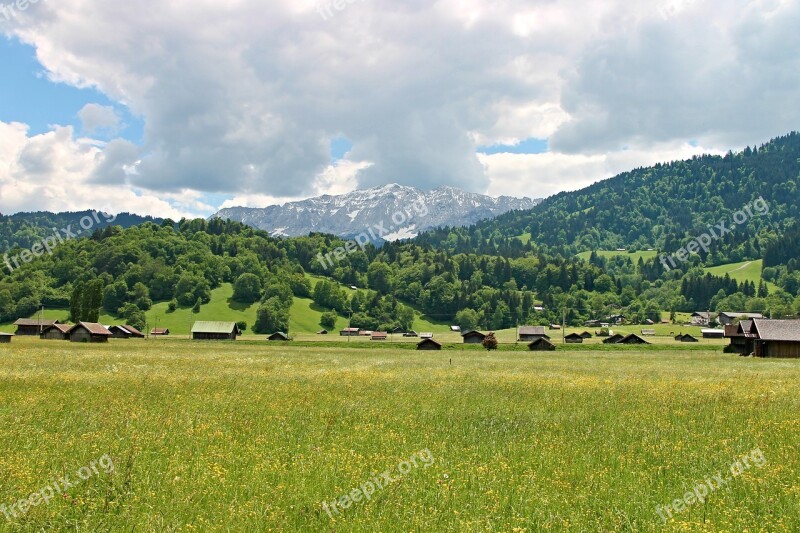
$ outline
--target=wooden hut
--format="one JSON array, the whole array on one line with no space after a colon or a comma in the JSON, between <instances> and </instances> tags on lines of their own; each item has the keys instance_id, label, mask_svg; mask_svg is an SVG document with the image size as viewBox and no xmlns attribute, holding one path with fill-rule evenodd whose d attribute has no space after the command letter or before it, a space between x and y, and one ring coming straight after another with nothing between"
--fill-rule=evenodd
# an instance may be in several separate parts
<instances>
[{"instance_id":1,"label":"wooden hut","mask_svg":"<svg viewBox=\"0 0 800 533\"><path fill-rule=\"evenodd\" d=\"M5 332L0 332L0 343L10 343L12 338L12 337L16 336L14 334L4 333Z\"/></svg>"},{"instance_id":2,"label":"wooden hut","mask_svg":"<svg viewBox=\"0 0 800 533\"><path fill-rule=\"evenodd\" d=\"M800 320L767 320L753 319L749 334L754 336L754 352L757 357L782 358L800 358Z\"/></svg>"},{"instance_id":3,"label":"wooden hut","mask_svg":"<svg viewBox=\"0 0 800 533\"><path fill-rule=\"evenodd\" d=\"M619 334L615 334L611 336L604 339L603 342L605 344L616 344L620 342L621 340L625 338L623 335Z\"/></svg>"},{"instance_id":4,"label":"wooden hut","mask_svg":"<svg viewBox=\"0 0 800 533\"><path fill-rule=\"evenodd\" d=\"M593 338L593 336L590 332L586 331L584 331L584 332L580 334L583 338L585 340L587 340Z\"/></svg>"},{"instance_id":5,"label":"wooden hut","mask_svg":"<svg viewBox=\"0 0 800 533\"><path fill-rule=\"evenodd\" d=\"M699 340L693 336L689 334L680 334L675 337L676 342L677 341L683 343L695 343L699 342Z\"/></svg>"},{"instance_id":6,"label":"wooden hut","mask_svg":"<svg viewBox=\"0 0 800 533\"><path fill-rule=\"evenodd\" d=\"M417 350L442 350L442 345L438 342L432 338L426 338L422 340L417 344Z\"/></svg>"},{"instance_id":7,"label":"wooden hut","mask_svg":"<svg viewBox=\"0 0 800 533\"><path fill-rule=\"evenodd\" d=\"M61 322L58 320L48 320L35 318L33 319L18 319L13 325L17 327L16 334L18 336L38 336L45 328Z\"/></svg>"},{"instance_id":8,"label":"wooden hut","mask_svg":"<svg viewBox=\"0 0 800 533\"><path fill-rule=\"evenodd\" d=\"M123 339L136 338L143 338L146 336L137 329L129 325L116 325L108 328L111 332L113 338Z\"/></svg>"},{"instance_id":9,"label":"wooden hut","mask_svg":"<svg viewBox=\"0 0 800 533\"><path fill-rule=\"evenodd\" d=\"M373 332L371 339L373 341L386 341L388 338L388 332Z\"/></svg>"},{"instance_id":10,"label":"wooden hut","mask_svg":"<svg viewBox=\"0 0 800 533\"><path fill-rule=\"evenodd\" d=\"M351 337L355 337L359 336L359 332L360 332L359 328L346 328L340 331L340 336L346 337L351 336Z\"/></svg>"},{"instance_id":11,"label":"wooden hut","mask_svg":"<svg viewBox=\"0 0 800 533\"><path fill-rule=\"evenodd\" d=\"M551 338L547 335L545 326L520 326L519 329L519 342L527 342L534 341L540 338L550 339Z\"/></svg>"},{"instance_id":12,"label":"wooden hut","mask_svg":"<svg viewBox=\"0 0 800 533\"><path fill-rule=\"evenodd\" d=\"M486 335L478 331L471 330L466 332L462 334L463 344L481 344L486 337Z\"/></svg>"},{"instance_id":13,"label":"wooden hut","mask_svg":"<svg viewBox=\"0 0 800 533\"><path fill-rule=\"evenodd\" d=\"M281 332L276 332L271 335L266 339L269 341L279 341L286 342L290 341L288 334Z\"/></svg>"},{"instance_id":14,"label":"wooden hut","mask_svg":"<svg viewBox=\"0 0 800 533\"><path fill-rule=\"evenodd\" d=\"M636 345L646 345L650 343L645 340L641 337L635 334L630 334L617 342L617 344Z\"/></svg>"},{"instance_id":15,"label":"wooden hut","mask_svg":"<svg viewBox=\"0 0 800 533\"><path fill-rule=\"evenodd\" d=\"M703 338L710 339L720 339L724 338L725 334L725 329L703 329L701 330Z\"/></svg>"},{"instance_id":16,"label":"wooden hut","mask_svg":"<svg viewBox=\"0 0 800 533\"><path fill-rule=\"evenodd\" d=\"M191 332L193 340L235 341L241 332L235 322L198 321L194 323Z\"/></svg>"},{"instance_id":17,"label":"wooden hut","mask_svg":"<svg viewBox=\"0 0 800 533\"><path fill-rule=\"evenodd\" d=\"M95 323L79 322L79 323L71 327L68 333L70 342L106 343L113 334L101 324Z\"/></svg>"},{"instance_id":18,"label":"wooden hut","mask_svg":"<svg viewBox=\"0 0 800 533\"><path fill-rule=\"evenodd\" d=\"M544 338L540 338L528 344L529 351L555 351L556 347L553 343L548 340Z\"/></svg>"},{"instance_id":19,"label":"wooden hut","mask_svg":"<svg viewBox=\"0 0 800 533\"><path fill-rule=\"evenodd\" d=\"M169 336L170 334L170 330L166 328L152 328L150 332L151 337L152 336Z\"/></svg>"},{"instance_id":20,"label":"wooden hut","mask_svg":"<svg viewBox=\"0 0 800 533\"><path fill-rule=\"evenodd\" d=\"M69 324L62 324L54 324L44 329L40 335L40 339L45 340L69 340L69 331L73 326Z\"/></svg>"},{"instance_id":21,"label":"wooden hut","mask_svg":"<svg viewBox=\"0 0 800 533\"><path fill-rule=\"evenodd\" d=\"M581 335L576 333L572 333L572 334L566 336L564 339L566 344L582 344L585 338Z\"/></svg>"}]
</instances>

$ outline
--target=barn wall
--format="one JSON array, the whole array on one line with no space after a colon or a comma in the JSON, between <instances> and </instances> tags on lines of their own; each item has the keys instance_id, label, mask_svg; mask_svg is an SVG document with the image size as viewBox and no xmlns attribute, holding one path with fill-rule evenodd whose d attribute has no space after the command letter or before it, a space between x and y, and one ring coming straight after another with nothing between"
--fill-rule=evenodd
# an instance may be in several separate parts
<instances>
[{"instance_id":1,"label":"barn wall","mask_svg":"<svg viewBox=\"0 0 800 533\"><path fill-rule=\"evenodd\" d=\"M800 342L766 342L764 357L783 358L800 358Z\"/></svg>"}]
</instances>

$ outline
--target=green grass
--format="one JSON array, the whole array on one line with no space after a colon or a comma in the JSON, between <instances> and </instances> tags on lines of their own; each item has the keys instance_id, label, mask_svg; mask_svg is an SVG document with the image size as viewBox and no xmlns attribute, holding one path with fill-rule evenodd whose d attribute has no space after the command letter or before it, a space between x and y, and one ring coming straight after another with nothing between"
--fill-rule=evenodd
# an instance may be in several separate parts
<instances>
[{"instance_id":1,"label":"green grass","mask_svg":"<svg viewBox=\"0 0 800 533\"><path fill-rule=\"evenodd\" d=\"M657 255L657 251L638 251L633 253L614 251L597 251L597 256L608 258L622 256L630 259L634 264L638 263L639 259L642 258L646 261L655 258ZM591 256L592 251L579 253L578 258L588 261Z\"/></svg>"},{"instance_id":2,"label":"green grass","mask_svg":"<svg viewBox=\"0 0 800 533\"><path fill-rule=\"evenodd\" d=\"M524 245L528 244L531 240L532 236L532 234L528 232L516 237L518 239L522 242L523 246Z\"/></svg>"},{"instance_id":3,"label":"green grass","mask_svg":"<svg viewBox=\"0 0 800 533\"><path fill-rule=\"evenodd\" d=\"M188 341L115 341L103 346L15 339L0 356L0 504L12 504L67 474L75 482L77 470L107 454L114 461L114 473L100 471L52 500L8 521L0 513L0 531L175 531L660 531L663 526L655 508L680 498L697 483L727 469L735 459L758 448L766 460L669 521L666 530L721 531L792 531L800 528L800 457L797 453L800 363L721 355L719 348L684 350L669 349L583 350L548 353L462 351L432 352L364 347L286 346L263 342L195 343ZM366 483L387 469L397 481L331 519L321 506ZM429 460L399 475L399 465L424 449Z\"/></svg>"},{"instance_id":4,"label":"green grass","mask_svg":"<svg viewBox=\"0 0 800 533\"><path fill-rule=\"evenodd\" d=\"M758 287L762 279L763 260L759 260L723 265L704 269L706 272L719 277L724 277L726 273L733 279L740 283L745 281L752 282ZM771 282L767 282L768 289L771 293L779 288Z\"/></svg>"}]
</instances>

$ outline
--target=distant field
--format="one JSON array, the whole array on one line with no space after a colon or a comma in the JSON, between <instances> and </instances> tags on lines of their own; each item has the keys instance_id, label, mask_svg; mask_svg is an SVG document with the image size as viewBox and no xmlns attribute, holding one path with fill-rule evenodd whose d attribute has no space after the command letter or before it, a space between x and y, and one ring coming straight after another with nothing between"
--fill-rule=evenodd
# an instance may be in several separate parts
<instances>
[{"instance_id":1,"label":"distant field","mask_svg":"<svg viewBox=\"0 0 800 533\"><path fill-rule=\"evenodd\" d=\"M732 264L723 265L715 267L706 268L705 271L719 277L724 277L727 273L733 279L740 283L747 281L752 281L757 288L762 279L762 274L763 260L758 260ZM771 292L779 288L773 283L767 282L768 288Z\"/></svg>"},{"instance_id":2,"label":"distant field","mask_svg":"<svg viewBox=\"0 0 800 533\"><path fill-rule=\"evenodd\" d=\"M616 251L597 251L598 256L609 258L613 257L622 256L630 259L634 263L638 263L639 259L642 258L646 260L654 258L658 255L656 251L639 251L632 253ZM590 259L592 251L588 252L583 252L577 255L579 258L587 261Z\"/></svg>"},{"instance_id":3,"label":"distant field","mask_svg":"<svg viewBox=\"0 0 800 533\"><path fill-rule=\"evenodd\" d=\"M0 356L0 505L11 505L66 475L77 484L15 518L0 514L0 530L167 531L657 531L664 527L656 506L670 505L704 480L726 470L738 458L757 450L761 459L705 500L667 518L668 531L796 531L800 525L800 458L796 449L800 425L800 363L722 355L720 348L583 350L548 353L464 351L420 352L391 348L270 345L266 342L198 343L187 341L113 341L106 345L81 345L16 338ZM323 505L371 482L386 470L394 482L329 517ZM82 482L76 472L107 454L114 464L113 474L101 469Z\"/></svg>"}]
</instances>

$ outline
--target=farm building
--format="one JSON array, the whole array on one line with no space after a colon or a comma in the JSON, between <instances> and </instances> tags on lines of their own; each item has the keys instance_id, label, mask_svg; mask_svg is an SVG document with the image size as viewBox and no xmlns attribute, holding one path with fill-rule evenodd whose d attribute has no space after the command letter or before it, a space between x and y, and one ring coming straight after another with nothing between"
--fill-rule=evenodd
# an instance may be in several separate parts
<instances>
[{"instance_id":1,"label":"farm building","mask_svg":"<svg viewBox=\"0 0 800 533\"><path fill-rule=\"evenodd\" d=\"M14 324L17 328L16 335L21 336L37 336L47 327L61 322L57 320L31 319L18 319Z\"/></svg>"},{"instance_id":2,"label":"farm building","mask_svg":"<svg viewBox=\"0 0 800 533\"><path fill-rule=\"evenodd\" d=\"M40 339L45 340L69 340L69 331L73 326L69 324L62 324L54 324L44 329L40 335Z\"/></svg>"},{"instance_id":3,"label":"farm building","mask_svg":"<svg viewBox=\"0 0 800 533\"><path fill-rule=\"evenodd\" d=\"M388 332L373 332L371 339L373 341L386 341L388 338Z\"/></svg>"},{"instance_id":4,"label":"farm building","mask_svg":"<svg viewBox=\"0 0 800 533\"><path fill-rule=\"evenodd\" d=\"M724 338L725 330L723 329L702 329L701 331L704 339L720 339Z\"/></svg>"},{"instance_id":5,"label":"farm building","mask_svg":"<svg viewBox=\"0 0 800 533\"><path fill-rule=\"evenodd\" d=\"M152 336L169 336L170 334L170 330L166 328L152 328L150 332L151 337Z\"/></svg>"},{"instance_id":6,"label":"farm building","mask_svg":"<svg viewBox=\"0 0 800 533\"><path fill-rule=\"evenodd\" d=\"M549 340L550 338L547 334L544 326L520 326L519 329L519 341L534 341L540 338L545 338Z\"/></svg>"},{"instance_id":7,"label":"farm building","mask_svg":"<svg viewBox=\"0 0 800 533\"><path fill-rule=\"evenodd\" d=\"M276 332L271 335L266 339L269 341L281 341L286 342L290 341L290 340L289 336L285 333L281 332Z\"/></svg>"},{"instance_id":8,"label":"farm building","mask_svg":"<svg viewBox=\"0 0 800 533\"><path fill-rule=\"evenodd\" d=\"M741 355L749 355L754 353L755 349L755 345L756 333L751 333L752 325L752 320L743 320L737 325L731 325L725 326L725 338L730 338L730 344L724 349L725 353L735 353Z\"/></svg>"},{"instance_id":9,"label":"farm building","mask_svg":"<svg viewBox=\"0 0 800 533\"><path fill-rule=\"evenodd\" d=\"M340 336L346 337L351 336L358 337L360 332L359 328L346 328L340 331Z\"/></svg>"},{"instance_id":10,"label":"farm building","mask_svg":"<svg viewBox=\"0 0 800 533\"><path fill-rule=\"evenodd\" d=\"M144 338L145 336L142 332L135 328L129 325L116 325L108 328L110 332L111 331L113 338L129 339L130 338Z\"/></svg>"},{"instance_id":11,"label":"farm building","mask_svg":"<svg viewBox=\"0 0 800 533\"><path fill-rule=\"evenodd\" d=\"M452 332L462 333L461 332L461 328L462 327L453 325L454 326L450 326L451 333Z\"/></svg>"},{"instance_id":12,"label":"farm building","mask_svg":"<svg viewBox=\"0 0 800 533\"><path fill-rule=\"evenodd\" d=\"M556 347L553 343L548 340L544 338L540 338L528 344L529 350L532 351L555 351Z\"/></svg>"},{"instance_id":13,"label":"farm building","mask_svg":"<svg viewBox=\"0 0 800 533\"><path fill-rule=\"evenodd\" d=\"M434 335L432 332L422 332L424 333L420 333L419 336L422 339L433 339Z\"/></svg>"},{"instance_id":14,"label":"farm building","mask_svg":"<svg viewBox=\"0 0 800 533\"><path fill-rule=\"evenodd\" d=\"M623 335L619 334L615 334L603 340L604 345L605 344L616 344L618 343L625 338Z\"/></svg>"},{"instance_id":15,"label":"farm building","mask_svg":"<svg viewBox=\"0 0 800 533\"><path fill-rule=\"evenodd\" d=\"M405 333L402 335L405 337L411 338L412 337L418 337L418 334L414 331L413 330Z\"/></svg>"},{"instance_id":16,"label":"farm building","mask_svg":"<svg viewBox=\"0 0 800 533\"><path fill-rule=\"evenodd\" d=\"M198 321L194 323L191 332L193 340L204 340L235 341L241 332L235 322L231 322Z\"/></svg>"},{"instance_id":17,"label":"farm building","mask_svg":"<svg viewBox=\"0 0 800 533\"><path fill-rule=\"evenodd\" d=\"M777 320L755 319L751 323L749 334L754 337L755 357L776 358L800 358L800 320Z\"/></svg>"},{"instance_id":18,"label":"farm building","mask_svg":"<svg viewBox=\"0 0 800 533\"><path fill-rule=\"evenodd\" d=\"M317 332L317 335L327 335L330 333L326 330L324 329Z\"/></svg>"},{"instance_id":19,"label":"farm building","mask_svg":"<svg viewBox=\"0 0 800 533\"><path fill-rule=\"evenodd\" d=\"M0 332L0 343L10 343L12 338L15 335L6 333Z\"/></svg>"},{"instance_id":20,"label":"farm building","mask_svg":"<svg viewBox=\"0 0 800 533\"><path fill-rule=\"evenodd\" d=\"M735 312L721 312L718 317L719 324L724 326L733 324L739 319L745 319L749 320L756 319L764 319L763 315L759 313Z\"/></svg>"},{"instance_id":21,"label":"farm building","mask_svg":"<svg viewBox=\"0 0 800 533\"><path fill-rule=\"evenodd\" d=\"M428 350L432 351L437 350L442 350L442 345L438 342L431 338L426 338L422 340L417 344L417 350Z\"/></svg>"},{"instance_id":22,"label":"farm building","mask_svg":"<svg viewBox=\"0 0 800 533\"><path fill-rule=\"evenodd\" d=\"M400 327L397 327L392 330L391 331L392 334L405 334L406 332L404 328Z\"/></svg>"},{"instance_id":23,"label":"farm building","mask_svg":"<svg viewBox=\"0 0 800 533\"><path fill-rule=\"evenodd\" d=\"M644 336L654 336L657 334L656 333L655 329L642 329L641 331L641 335Z\"/></svg>"},{"instance_id":24,"label":"farm building","mask_svg":"<svg viewBox=\"0 0 800 533\"><path fill-rule=\"evenodd\" d=\"M684 343L695 343L699 342L699 340L693 336L689 334L680 334L675 337L676 341Z\"/></svg>"},{"instance_id":25,"label":"farm building","mask_svg":"<svg viewBox=\"0 0 800 533\"><path fill-rule=\"evenodd\" d=\"M573 334L567 335L564 339L564 341L568 344L582 344L585 338L581 335L576 333L571 333Z\"/></svg>"},{"instance_id":26,"label":"farm building","mask_svg":"<svg viewBox=\"0 0 800 533\"><path fill-rule=\"evenodd\" d=\"M71 327L68 333L70 342L72 342L106 343L112 335L110 331L102 325L95 323L79 322L79 323Z\"/></svg>"},{"instance_id":27,"label":"farm building","mask_svg":"<svg viewBox=\"0 0 800 533\"><path fill-rule=\"evenodd\" d=\"M593 336L590 332L586 331L580 334L582 338L583 337L586 340L593 338Z\"/></svg>"},{"instance_id":28,"label":"farm building","mask_svg":"<svg viewBox=\"0 0 800 533\"><path fill-rule=\"evenodd\" d=\"M695 326L706 326L706 327L710 325L710 312L696 312L691 315L691 324Z\"/></svg>"},{"instance_id":29,"label":"farm building","mask_svg":"<svg viewBox=\"0 0 800 533\"><path fill-rule=\"evenodd\" d=\"M481 344L486 337L486 335L478 331L469 331L462 334L462 337L464 344Z\"/></svg>"},{"instance_id":30,"label":"farm building","mask_svg":"<svg viewBox=\"0 0 800 533\"><path fill-rule=\"evenodd\" d=\"M639 336L635 334L630 334L617 342L616 344L624 344L628 345L643 344L651 344Z\"/></svg>"}]
</instances>

